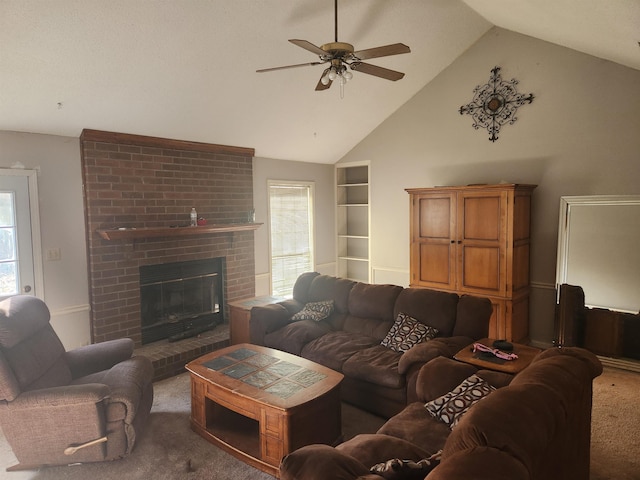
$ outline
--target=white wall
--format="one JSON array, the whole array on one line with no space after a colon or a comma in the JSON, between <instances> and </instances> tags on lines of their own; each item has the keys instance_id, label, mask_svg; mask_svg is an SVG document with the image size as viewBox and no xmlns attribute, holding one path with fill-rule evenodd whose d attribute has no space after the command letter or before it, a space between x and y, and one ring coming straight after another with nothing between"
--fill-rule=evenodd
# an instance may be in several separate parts
<instances>
[{"instance_id":1,"label":"white wall","mask_svg":"<svg viewBox=\"0 0 640 480\"><path fill-rule=\"evenodd\" d=\"M530 331L533 342L547 345L552 342L555 298L555 272L559 200L562 195L640 194L640 72L529 37L494 28L343 158L341 162L371 160L372 266L376 280L387 272L397 278L400 270L409 284L409 198L404 188L501 182L538 184L533 200L531 273L532 295ZM472 100L474 86L486 83L493 66L501 66L504 80L517 79L519 93L535 93L535 101L519 108L515 124L504 126L496 143L489 142L487 130L473 130L471 116L458 114L458 108Z\"/></svg>"},{"instance_id":2,"label":"white wall","mask_svg":"<svg viewBox=\"0 0 640 480\"><path fill-rule=\"evenodd\" d=\"M270 273L268 209L268 193L267 184L268 180L282 180L307 181L315 183L315 253L316 271L335 276L335 245L336 241L335 226L334 165L297 162L255 157L253 166L254 202L256 213L256 222L264 222L263 226L256 230L255 241L256 295L270 295Z\"/></svg>"},{"instance_id":3,"label":"white wall","mask_svg":"<svg viewBox=\"0 0 640 480\"><path fill-rule=\"evenodd\" d=\"M44 282L44 298L52 314L51 323L67 349L90 343L89 309L86 252L79 142L78 138L0 131L0 167L10 167L16 162L21 162L26 168L38 171L38 186ZM47 261L45 253L48 248L61 248L61 261Z\"/></svg>"}]
</instances>

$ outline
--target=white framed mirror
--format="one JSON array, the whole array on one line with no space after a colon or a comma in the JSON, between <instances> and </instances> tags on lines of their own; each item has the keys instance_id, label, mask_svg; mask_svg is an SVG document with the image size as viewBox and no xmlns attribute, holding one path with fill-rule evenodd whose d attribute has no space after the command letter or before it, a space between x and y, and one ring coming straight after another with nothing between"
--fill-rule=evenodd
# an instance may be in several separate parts
<instances>
[{"instance_id":1,"label":"white framed mirror","mask_svg":"<svg viewBox=\"0 0 640 480\"><path fill-rule=\"evenodd\" d=\"M581 286L585 294L585 304L590 307L607 309L636 314L640 309L640 195L626 196L596 195L594 196L562 196L560 202L559 231L556 282L557 286L563 283Z\"/></svg>"}]
</instances>

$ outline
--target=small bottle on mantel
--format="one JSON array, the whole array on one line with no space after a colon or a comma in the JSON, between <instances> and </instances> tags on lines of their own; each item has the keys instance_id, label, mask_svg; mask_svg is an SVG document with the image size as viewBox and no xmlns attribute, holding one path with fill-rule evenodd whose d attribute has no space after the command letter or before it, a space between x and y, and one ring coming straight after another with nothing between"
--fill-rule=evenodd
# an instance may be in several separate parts
<instances>
[{"instance_id":1,"label":"small bottle on mantel","mask_svg":"<svg viewBox=\"0 0 640 480\"><path fill-rule=\"evenodd\" d=\"M197 212L194 206L191 210L190 215L190 226L193 227L197 226Z\"/></svg>"}]
</instances>

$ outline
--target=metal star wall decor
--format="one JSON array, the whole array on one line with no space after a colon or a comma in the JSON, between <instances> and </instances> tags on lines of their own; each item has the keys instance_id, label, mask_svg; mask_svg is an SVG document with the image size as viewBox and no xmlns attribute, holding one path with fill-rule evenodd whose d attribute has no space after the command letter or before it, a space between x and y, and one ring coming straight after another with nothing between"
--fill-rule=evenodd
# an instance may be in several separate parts
<instances>
[{"instance_id":1,"label":"metal star wall decor","mask_svg":"<svg viewBox=\"0 0 640 480\"><path fill-rule=\"evenodd\" d=\"M516 91L517 80L513 79L507 82L503 80L500 74L500 67L496 66L492 69L489 80L486 84L475 86L473 100L469 104L461 106L459 110L460 115L466 113L472 115L474 121L472 126L476 129L485 128L489 131L489 141L496 142L501 126L507 123L512 124L518 119L515 115L518 108L526 103L531 103L534 98L533 94L521 94Z\"/></svg>"}]
</instances>

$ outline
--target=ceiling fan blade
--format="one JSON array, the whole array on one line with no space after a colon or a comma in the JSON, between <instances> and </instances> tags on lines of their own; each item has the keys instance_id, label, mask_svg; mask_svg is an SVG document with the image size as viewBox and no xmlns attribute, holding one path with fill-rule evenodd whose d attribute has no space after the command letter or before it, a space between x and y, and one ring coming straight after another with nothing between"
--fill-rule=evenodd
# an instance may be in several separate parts
<instances>
[{"instance_id":1,"label":"ceiling fan blade","mask_svg":"<svg viewBox=\"0 0 640 480\"><path fill-rule=\"evenodd\" d=\"M322 78L327 74L330 69L328 68L323 71L323 72L317 85L315 89L316 91L320 91L325 90L330 88L332 84L332 80L329 80L327 84L325 86L322 82Z\"/></svg>"},{"instance_id":2,"label":"ceiling fan blade","mask_svg":"<svg viewBox=\"0 0 640 480\"><path fill-rule=\"evenodd\" d=\"M361 60L381 57L400 54L409 53L411 51L408 46L401 43L394 44L357 51L353 53L353 56Z\"/></svg>"},{"instance_id":3,"label":"ceiling fan blade","mask_svg":"<svg viewBox=\"0 0 640 480\"><path fill-rule=\"evenodd\" d=\"M275 67L263 69L256 70L257 73L260 73L273 71L285 69L309 66L321 65L322 64L326 62L309 62L307 63L290 65L286 66Z\"/></svg>"},{"instance_id":4,"label":"ceiling fan blade","mask_svg":"<svg viewBox=\"0 0 640 480\"><path fill-rule=\"evenodd\" d=\"M326 55L327 53L319 47L305 40L295 39L291 39L288 41L302 48L307 50L320 56Z\"/></svg>"},{"instance_id":5,"label":"ceiling fan blade","mask_svg":"<svg viewBox=\"0 0 640 480\"><path fill-rule=\"evenodd\" d=\"M403 78L405 74L404 73L392 70L375 65L365 63L361 62L351 64L351 69L360 72L372 75L393 81L396 81Z\"/></svg>"}]
</instances>

